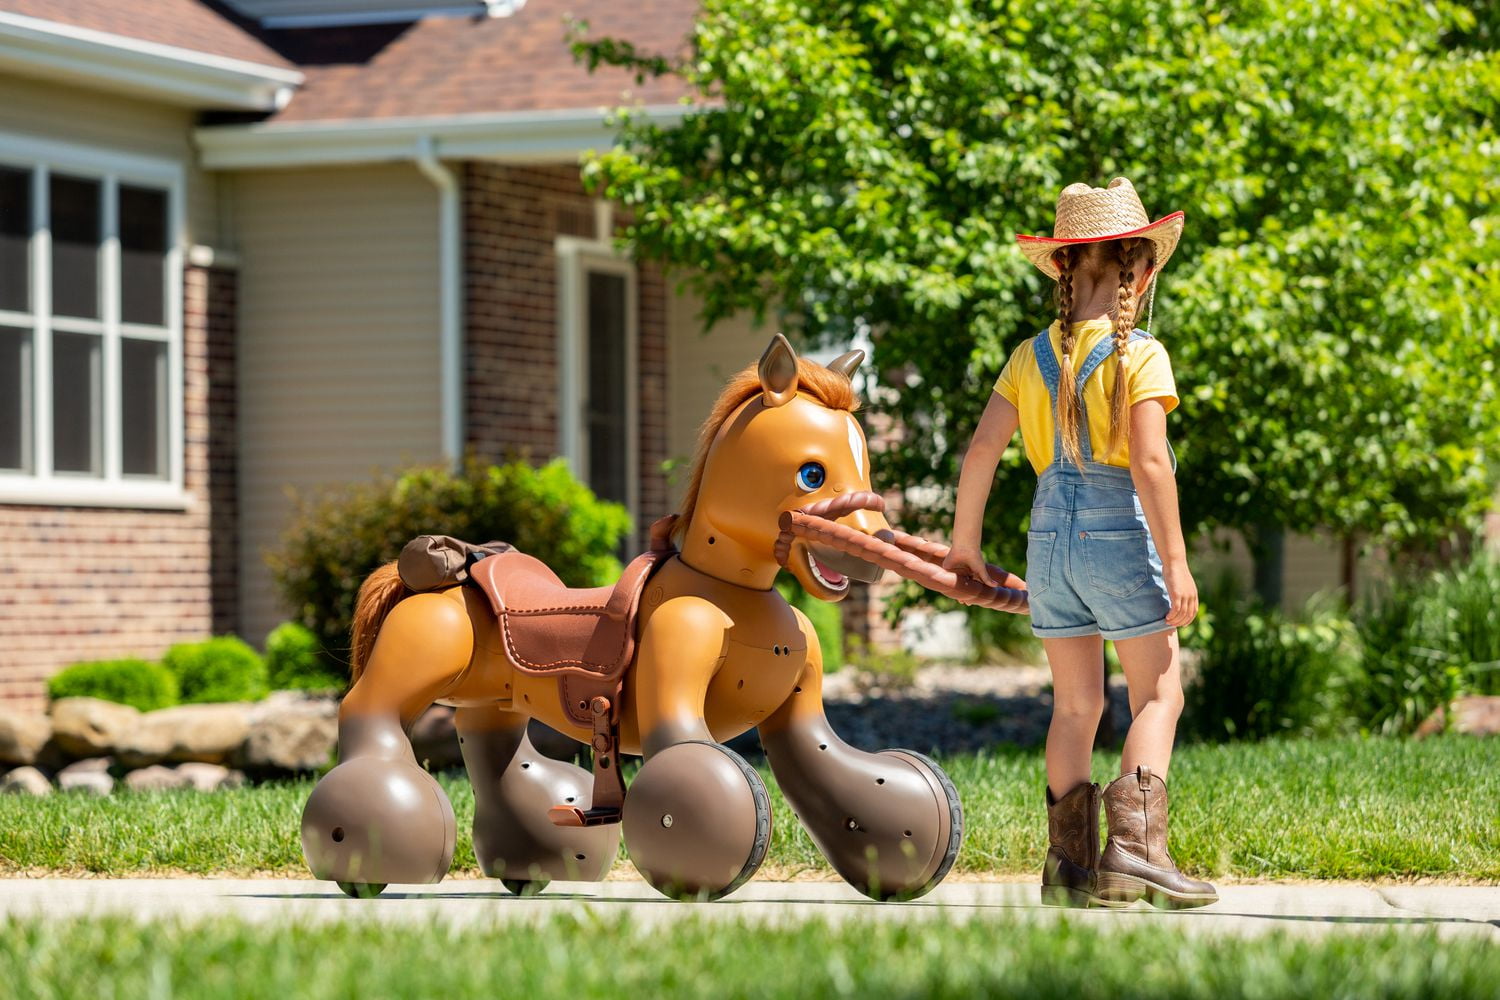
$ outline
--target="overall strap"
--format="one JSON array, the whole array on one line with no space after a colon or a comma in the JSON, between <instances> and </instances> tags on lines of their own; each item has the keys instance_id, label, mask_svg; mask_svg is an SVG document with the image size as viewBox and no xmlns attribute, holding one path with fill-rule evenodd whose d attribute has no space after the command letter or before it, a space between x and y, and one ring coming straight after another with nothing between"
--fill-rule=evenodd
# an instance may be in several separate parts
<instances>
[{"instance_id":1,"label":"overall strap","mask_svg":"<svg viewBox=\"0 0 1500 1000\"><path fill-rule=\"evenodd\" d=\"M1033 340L1033 351L1040 373L1048 391L1052 404L1054 430L1053 447L1053 465L1057 466L1063 464L1063 449L1060 431L1056 417L1057 401L1061 375L1061 369L1050 339L1049 328L1040 332Z\"/></svg>"},{"instance_id":2,"label":"overall strap","mask_svg":"<svg viewBox=\"0 0 1500 1000\"><path fill-rule=\"evenodd\" d=\"M1085 464L1093 462L1093 457L1087 412L1083 392L1088 379L1115 350L1114 340L1111 336L1103 339L1091 350L1077 370L1075 384L1080 404L1080 449ZM1040 372L1048 389L1055 414L1061 375L1061 367L1050 341L1050 328L1041 332L1034 340L1034 352ZM1063 454L1060 429L1054 417L1054 438L1053 447L1054 463L1061 463ZM1136 328L1130 335L1127 343L1153 338L1145 331ZM1176 470L1176 452L1172 452L1173 469Z\"/></svg>"}]
</instances>

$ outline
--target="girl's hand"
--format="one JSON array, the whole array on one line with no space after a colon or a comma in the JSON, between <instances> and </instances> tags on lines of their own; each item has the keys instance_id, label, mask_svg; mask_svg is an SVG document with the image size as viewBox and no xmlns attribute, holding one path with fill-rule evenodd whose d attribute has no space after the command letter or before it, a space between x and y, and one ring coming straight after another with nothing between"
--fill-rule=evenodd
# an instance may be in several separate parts
<instances>
[{"instance_id":1,"label":"girl's hand","mask_svg":"<svg viewBox=\"0 0 1500 1000\"><path fill-rule=\"evenodd\" d=\"M1163 575L1170 602L1170 609L1165 619L1166 623L1179 628L1187 626L1194 620L1198 609L1198 593L1196 584L1185 560L1175 560L1164 565Z\"/></svg>"},{"instance_id":2,"label":"girl's hand","mask_svg":"<svg viewBox=\"0 0 1500 1000\"><path fill-rule=\"evenodd\" d=\"M998 587L1000 583L991 577L987 564L977 547L962 547L954 546L943 560L942 568L961 576L969 576L991 587Z\"/></svg>"}]
</instances>

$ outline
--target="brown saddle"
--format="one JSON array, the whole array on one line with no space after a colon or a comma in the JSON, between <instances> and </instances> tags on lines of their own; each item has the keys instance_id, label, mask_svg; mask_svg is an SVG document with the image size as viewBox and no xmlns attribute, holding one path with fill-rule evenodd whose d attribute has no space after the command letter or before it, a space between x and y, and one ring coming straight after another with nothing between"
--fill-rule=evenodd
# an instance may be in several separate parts
<instances>
[{"instance_id":1,"label":"brown saddle","mask_svg":"<svg viewBox=\"0 0 1500 1000\"><path fill-rule=\"evenodd\" d=\"M600 694L612 699L634 654L636 613L647 580L669 552L646 552L631 562L615 585L593 588L568 588L544 563L523 553L514 551L484 557L469 570L470 581L486 596L498 620L507 657L518 671L529 675L557 677L564 710L570 718L582 725L592 724L591 698Z\"/></svg>"},{"instance_id":2,"label":"brown saddle","mask_svg":"<svg viewBox=\"0 0 1500 1000\"><path fill-rule=\"evenodd\" d=\"M675 552L668 539L675 517L661 519L651 528L651 549L633 560L614 585L594 588L569 588L540 560L513 550L482 557L468 568L467 581L484 593L499 623L505 653L515 669L524 674L556 678L562 707L569 719L592 729L594 789L589 810L557 805L549 813L554 824L574 826L618 822L625 789L619 773L619 707L624 675L634 657L636 622L642 592L654 571Z\"/></svg>"}]
</instances>

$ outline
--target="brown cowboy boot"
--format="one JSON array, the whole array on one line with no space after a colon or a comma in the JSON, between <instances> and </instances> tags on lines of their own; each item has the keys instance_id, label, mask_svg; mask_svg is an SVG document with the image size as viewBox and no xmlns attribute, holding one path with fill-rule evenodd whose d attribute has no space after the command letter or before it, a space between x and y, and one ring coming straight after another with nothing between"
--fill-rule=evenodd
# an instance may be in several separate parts
<instances>
[{"instance_id":1,"label":"brown cowboy boot","mask_svg":"<svg viewBox=\"0 0 1500 1000\"><path fill-rule=\"evenodd\" d=\"M1168 823L1168 800L1166 782L1144 765L1114 781L1103 792L1109 837L1098 868L1097 891L1099 902L1107 906L1126 906L1143 898L1159 908L1177 909L1204 906L1219 900L1216 891L1209 883L1187 877L1179 872L1167 851Z\"/></svg>"},{"instance_id":2,"label":"brown cowboy boot","mask_svg":"<svg viewBox=\"0 0 1500 1000\"><path fill-rule=\"evenodd\" d=\"M1041 897L1044 906L1087 907L1095 900L1095 876L1100 854L1099 839L1099 813L1100 791L1098 784L1080 783L1059 800L1047 789L1049 847L1042 876Z\"/></svg>"}]
</instances>

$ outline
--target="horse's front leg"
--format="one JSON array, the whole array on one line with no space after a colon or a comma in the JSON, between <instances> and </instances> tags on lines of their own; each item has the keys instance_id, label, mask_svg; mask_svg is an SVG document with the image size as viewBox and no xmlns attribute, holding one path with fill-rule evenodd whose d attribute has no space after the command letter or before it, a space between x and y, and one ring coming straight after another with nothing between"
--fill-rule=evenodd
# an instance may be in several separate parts
<instances>
[{"instance_id":1,"label":"horse's front leg","mask_svg":"<svg viewBox=\"0 0 1500 1000\"><path fill-rule=\"evenodd\" d=\"M958 794L942 769L926 756L909 750L861 751L841 741L830 727L823 708L821 651L815 634L803 618L809 656L805 671L792 696L758 729L775 777L804 827L832 866L853 886L874 899L917 898L938 884L952 867L962 839L963 817Z\"/></svg>"},{"instance_id":2,"label":"horse's front leg","mask_svg":"<svg viewBox=\"0 0 1500 1000\"><path fill-rule=\"evenodd\" d=\"M769 797L759 776L738 754L715 741L706 723L704 708L709 685L725 654L725 635L732 622L711 602L690 596L675 598L655 610L642 633L630 685L631 699L646 760L629 788L622 813L623 836L632 861L648 882L668 896L720 899L747 881L761 865L768 849L771 823Z\"/></svg>"}]
</instances>

